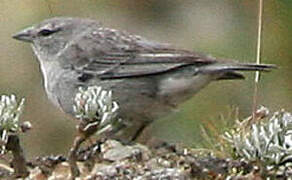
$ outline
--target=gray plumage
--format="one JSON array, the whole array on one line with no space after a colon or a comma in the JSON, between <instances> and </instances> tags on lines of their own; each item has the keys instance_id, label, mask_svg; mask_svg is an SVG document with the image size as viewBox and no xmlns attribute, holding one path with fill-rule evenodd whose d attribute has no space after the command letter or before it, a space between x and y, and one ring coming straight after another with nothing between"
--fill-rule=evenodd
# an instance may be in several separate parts
<instances>
[{"instance_id":1,"label":"gray plumage","mask_svg":"<svg viewBox=\"0 0 292 180\"><path fill-rule=\"evenodd\" d=\"M73 114L73 99L79 86L90 86L94 85L101 86L105 89L113 91L113 98L121 105L121 110L120 114L123 119L129 121L126 131L121 131L122 136L126 139L130 139L136 137L137 133L151 122L169 112L178 104L189 98L212 81L224 79L242 79L245 77L237 71L268 71L275 66L269 65L243 64L232 61L220 60L193 52L174 48L167 44L157 43L129 33L103 27L99 22L93 20L76 18L67 18L61 17L46 20L36 25L26 29L20 32L14 36L15 39L30 42L39 61L44 79L45 89L48 96L52 102L66 113Z\"/></svg>"}]
</instances>

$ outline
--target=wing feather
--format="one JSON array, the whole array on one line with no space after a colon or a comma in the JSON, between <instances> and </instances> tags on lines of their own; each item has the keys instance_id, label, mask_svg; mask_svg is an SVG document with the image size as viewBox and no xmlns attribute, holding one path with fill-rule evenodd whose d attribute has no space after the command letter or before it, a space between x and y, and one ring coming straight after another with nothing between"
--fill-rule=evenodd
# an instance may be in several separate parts
<instances>
[{"instance_id":1,"label":"wing feather","mask_svg":"<svg viewBox=\"0 0 292 180\"><path fill-rule=\"evenodd\" d=\"M175 70L182 67L195 64L202 65L209 64L217 61L213 58L205 56L189 51L176 49L166 44L154 42L141 37L130 34L126 32L105 28L101 29L98 29L98 33L83 33L81 37L71 42L71 47L81 51L78 55L84 55L83 58L79 57L75 59L82 59L82 63L80 60L72 66L80 72L86 72L84 73L95 75L102 79L108 79L138 77L149 75L154 75ZM88 47L89 43L93 46ZM87 57L92 57L89 59L85 58ZM74 56L69 58L74 59Z\"/></svg>"}]
</instances>

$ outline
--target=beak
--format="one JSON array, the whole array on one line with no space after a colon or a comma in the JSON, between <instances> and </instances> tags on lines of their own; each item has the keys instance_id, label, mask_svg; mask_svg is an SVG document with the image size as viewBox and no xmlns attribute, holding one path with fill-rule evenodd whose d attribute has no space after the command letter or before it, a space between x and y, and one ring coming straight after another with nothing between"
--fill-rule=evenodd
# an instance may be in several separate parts
<instances>
[{"instance_id":1,"label":"beak","mask_svg":"<svg viewBox=\"0 0 292 180\"><path fill-rule=\"evenodd\" d=\"M33 28L31 27L32 28L28 28L21 31L12 36L14 39L26 42L32 42L34 38L33 32Z\"/></svg>"}]
</instances>

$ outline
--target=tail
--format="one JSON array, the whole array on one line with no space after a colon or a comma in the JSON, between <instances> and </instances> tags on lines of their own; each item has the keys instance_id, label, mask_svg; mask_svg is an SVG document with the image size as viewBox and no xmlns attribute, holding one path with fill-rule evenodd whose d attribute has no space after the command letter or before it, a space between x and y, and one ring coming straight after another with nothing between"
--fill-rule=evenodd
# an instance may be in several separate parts
<instances>
[{"instance_id":1,"label":"tail","mask_svg":"<svg viewBox=\"0 0 292 180\"><path fill-rule=\"evenodd\" d=\"M229 63L225 64L217 63L213 63L215 64L211 64L200 69L201 74L202 73L205 73L212 74L212 73L220 75L217 78L217 80L239 79L244 79L244 76L236 71L259 71L268 72L275 68L277 68L277 66L270 64L262 64L242 63Z\"/></svg>"}]
</instances>

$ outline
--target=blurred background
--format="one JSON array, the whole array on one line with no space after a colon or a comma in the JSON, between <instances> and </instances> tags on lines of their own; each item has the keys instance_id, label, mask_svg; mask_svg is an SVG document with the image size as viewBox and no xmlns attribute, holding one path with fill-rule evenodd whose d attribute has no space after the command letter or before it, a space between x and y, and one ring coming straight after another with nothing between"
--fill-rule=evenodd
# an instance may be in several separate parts
<instances>
[{"instance_id":1,"label":"blurred background","mask_svg":"<svg viewBox=\"0 0 292 180\"><path fill-rule=\"evenodd\" d=\"M19 97L26 97L26 105L22 120L30 120L34 128L21 138L28 158L38 155L44 155L66 153L71 145L75 134L75 129L76 122L56 109L48 100L42 85L42 80L38 64L29 45L12 39L11 35L24 28L47 18L58 16L69 16L91 18L101 21L105 26L128 31L156 41L169 43L185 49L201 52L220 58L235 59L242 62L255 62L256 52L258 1L252 0L222 0L218 1L210 0L187 0L181 1L165 0L64 0L0 0L0 94L9 94L13 93ZM155 122L151 127L153 134L170 142L182 143L188 146L202 147L201 125L208 122L219 128L223 128L222 121L218 121L220 115L226 115L232 105L239 108L239 116L243 118L251 114L254 81L254 73L247 73L247 81L222 81L213 83L184 104L174 113ZM259 104L264 105L273 111L283 108L291 112L292 106L292 0L265 0L263 19L262 63L277 64L280 68L270 73L262 74L259 89Z\"/></svg>"}]
</instances>

